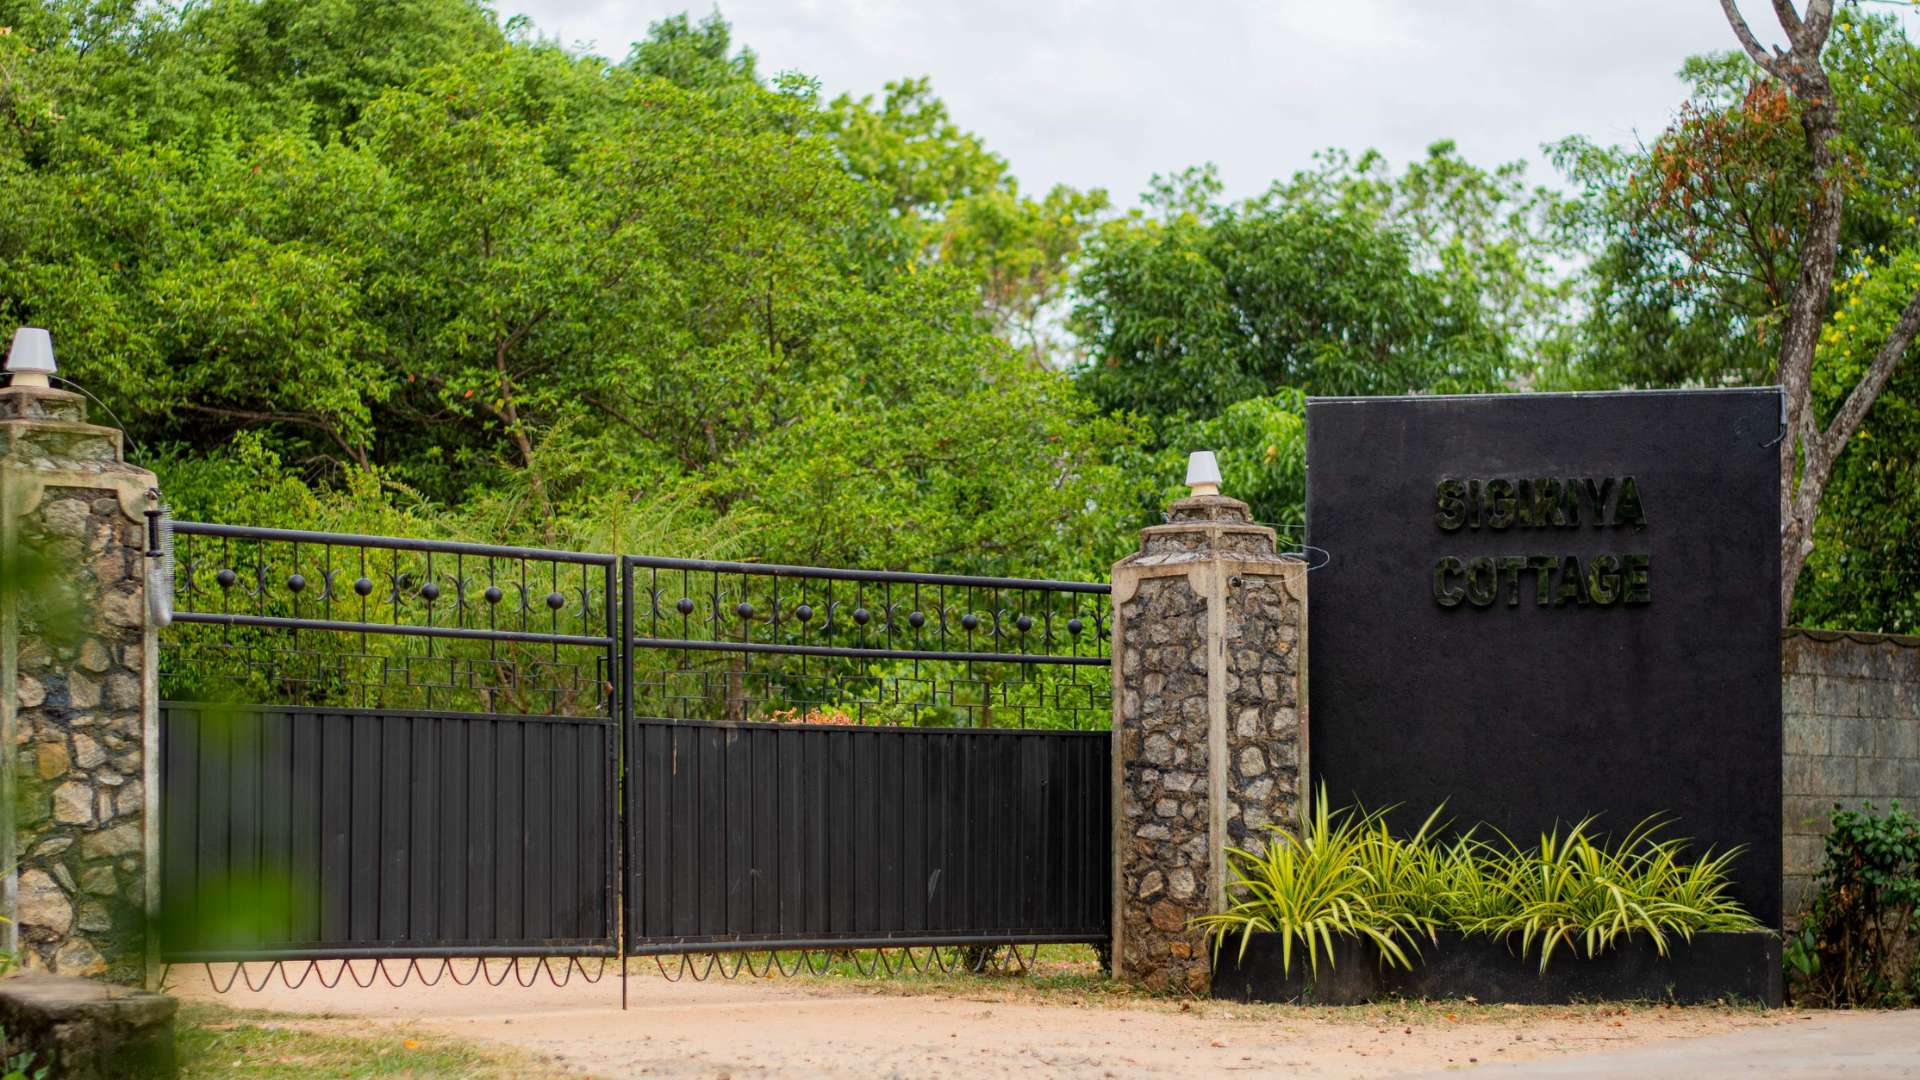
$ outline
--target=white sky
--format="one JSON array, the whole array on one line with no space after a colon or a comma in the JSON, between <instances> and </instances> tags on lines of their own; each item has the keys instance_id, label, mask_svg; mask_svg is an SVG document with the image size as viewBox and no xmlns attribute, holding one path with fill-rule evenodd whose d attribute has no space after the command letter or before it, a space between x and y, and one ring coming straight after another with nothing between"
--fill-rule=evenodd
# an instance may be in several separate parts
<instances>
[{"instance_id":1,"label":"white sky","mask_svg":"<svg viewBox=\"0 0 1920 1080\"><path fill-rule=\"evenodd\" d=\"M878 93L887 80L926 74L961 126L978 132L1035 194L1057 182L1108 189L1120 205L1130 205L1152 175L1217 162L1231 195L1248 195L1306 165L1313 150L1331 146L1381 149L1397 165L1417 157L1436 139L1453 137L1469 159L1484 165L1525 157L1535 182L1555 182L1540 147L1572 133L1611 143L1653 138L1681 101L1676 72L1685 56L1735 45L1715 0L1132 0L921 0L725 0L720 9L740 43L757 52L763 76L794 69L821 80L826 95ZM542 34L618 60L654 20L688 9L699 19L708 0L499 0L502 16L525 12ZM1770 4L1746 0L1747 18L1761 32L1774 26Z\"/></svg>"}]
</instances>

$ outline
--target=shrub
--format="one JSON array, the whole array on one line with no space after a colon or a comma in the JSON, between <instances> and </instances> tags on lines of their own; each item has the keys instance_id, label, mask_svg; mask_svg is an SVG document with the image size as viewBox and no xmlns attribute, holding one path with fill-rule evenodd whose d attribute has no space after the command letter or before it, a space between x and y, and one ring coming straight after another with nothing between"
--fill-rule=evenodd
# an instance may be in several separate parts
<instances>
[{"instance_id":1,"label":"shrub","mask_svg":"<svg viewBox=\"0 0 1920 1080\"><path fill-rule=\"evenodd\" d=\"M1331 965L1334 936L1364 938L1373 942L1389 961L1410 967L1405 950L1414 946L1413 933L1423 925L1380 887L1381 863L1377 815L1351 813L1329 814L1323 799L1300 837L1278 830L1262 854L1229 847L1228 854L1236 875L1229 910L1197 918L1194 923L1214 933L1216 951L1232 931L1239 930L1242 956L1256 932L1281 933L1284 966L1290 971L1295 942L1305 946L1309 966L1315 971L1323 949Z\"/></svg>"},{"instance_id":2,"label":"shrub","mask_svg":"<svg viewBox=\"0 0 1920 1080\"><path fill-rule=\"evenodd\" d=\"M1788 940L1784 955L1791 992L1800 1003L1835 1006L1899 1006L1912 1004L1920 993L1920 957L1916 952L1912 921L1920 895L1920 821L1894 803L1883 816L1869 804L1857 812L1834 807L1815 899L1798 933Z\"/></svg>"},{"instance_id":3,"label":"shrub","mask_svg":"<svg viewBox=\"0 0 1920 1080\"><path fill-rule=\"evenodd\" d=\"M1557 829L1541 836L1538 846L1524 851L1511 845L1500 851L1481 849L1474 876L1486 882L1486 888L1472 891L1477 909L1455 914L1459 930L1518 937L1523 956L1538 942L1543 973L1556 949L1563 945L1594 957L1625 936L1644 932L1665 956L1669 934L1688 939L1696 932L1753 929L1757 924L1726 894L1730 881L1727 870L1738 849L1689 861L1682 858L1685 841L1657 836L1662 822L1652 817L1636 826L1613 847L1592 838L1592 818L1579 822L1563 838Z\"/></svg>"},{"instance_id":4,"label":"shrub","mask_svg":"<svg viewBox=\"0 0 1920 1080\"><path fill-rule=\"evenodd\" d=\"M1216 953L1237 932L1242 956L1255 933L1282 933L1283 968L1290 971L1294 944L1304 945L1313 970L1323 949L1331 960L1334 936L1371 940L1386 963L1409 968L1421 937L1434 941L1439 929L1516 939L1524 956L1538 946L1542 972L1561 947L1595 957L1625 937L1644 933L1663 956L1674 936L1689 940L1694 933L1756 929L1759 925L1729 896L1729 866L1739 849L1687 859L1684 840L1661 837L1662 821L1650 817L1613 842L1594 836L1591 819L1543 834L1535 847L1478 839L1473 829L1446 841L1436 837L1437 809L1409 838L1393 836L1381 812L1329 811L1323 792L1301 837L1274 827L1268 845L1259 854L1229 847L1226 855L1234 872L1227 911L1194 920L1214 936Z\"/></svg>"},{"instance_id":5,"label":"shrub","mask_svg":"<svg viewBox=\"0 0 1920 1080\"><path fill-rule=\"evenodd\" d=\"M0 1045L5 1047L0 1053L0 1080L45 1080L51 1070L50 1064L40 1062L38 1053L23 1042L10 1037L4 1028L0 1026Z\"/></svg>"}]
</instances>

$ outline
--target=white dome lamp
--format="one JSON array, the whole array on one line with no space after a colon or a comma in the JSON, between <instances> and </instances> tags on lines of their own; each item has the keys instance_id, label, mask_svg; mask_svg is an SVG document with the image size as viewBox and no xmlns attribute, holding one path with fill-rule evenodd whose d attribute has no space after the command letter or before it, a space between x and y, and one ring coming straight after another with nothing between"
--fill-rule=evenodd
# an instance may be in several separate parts
<instances>
[{"instance_id":1,"label":"white dome lamp","mask_svg":"<svg viewBox=\"0 0 1920 1080\"><path fill-rule=\"evenodd\" d=\"M49 388L49 377L57 370L50 335L46 329L34 327L20 327L16 332L6 360L5 370L11 377L11 386Z\"/></svg>"},{"instance_id":2,"label":"white dome lamp","mask_svg":"<svg viewBox=\"0 0 1920 1080\"><path fill-rule=\"evenodd\" d=\"M1191 452L1189 460L1186 481L1192 496L1216 496L1220 494L1219 489L1221 478L1216 457L1213 451L1202 450Z\"/></svg>"}]
</instances>

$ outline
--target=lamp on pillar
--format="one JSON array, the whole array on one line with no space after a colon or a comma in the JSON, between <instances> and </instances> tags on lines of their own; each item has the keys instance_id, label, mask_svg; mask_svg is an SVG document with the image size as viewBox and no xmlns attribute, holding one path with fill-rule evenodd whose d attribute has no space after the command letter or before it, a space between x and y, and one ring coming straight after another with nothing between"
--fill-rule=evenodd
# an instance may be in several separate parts
<instances>
[{"instance_id":1,"label":"lamp on pillar","mask_svg":"<svg viewBox=\"0 0 1920 1080\"><path fill-rule=\"evenodd\" d=\"M1216 496L1220 494L1219 487L1221 480L1217 459L1213 451L1201 450L1190 453L1186 481L1192 496Z\"/></svg>"},{"instance_id":2,"label":"lamp on pillar","mask_svg":"<svg viewBox=\"0 0 1920 1080\"><path fill-rule=\"evenodd\" d=\"M34 327L20 327L16 332L5 363L5 370L10 377L10 385L17 387L49 387L49 377L57 370L50 333L45 329Z\"/></svg>"}]
</instances>

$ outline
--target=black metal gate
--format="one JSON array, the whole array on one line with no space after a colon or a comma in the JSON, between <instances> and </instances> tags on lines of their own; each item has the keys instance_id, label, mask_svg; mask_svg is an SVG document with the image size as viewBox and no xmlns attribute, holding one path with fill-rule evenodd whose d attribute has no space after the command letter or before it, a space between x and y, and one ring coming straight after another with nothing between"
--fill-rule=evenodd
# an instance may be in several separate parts
<instances>
[{"instance_id":1,"label":"black metal gate","mask_svg":"<svg viewBox=\"0 0 1920 1080\"><path fill-rule=\"evenodd\" d=\"M1108 931L1106 834L1108 739L1103 732L935 732L915 729L636 721L629 733L627 951L631 954L772 949L1004 944L1104 940Z\"/></svg>"},{"instance_id":2,"label":"black metal gate","mask_svg":"<svg viewBox=\"0 0 1920 1080\"><path fill-rule=\"evenodd\" d=\"M162 957L169 962L407 960L501 957L576 958L723 952L1104 942L1108 934L1110 778L1105 585L610 556L430 541L177 523L175 626L164 635L161 751Z\"/></svg>"},{"instance_id":3,"label":"black metal gate","mask_svg":"<svg viewBox=\"0 0 1920 1080\"><path fill-rule=\"evenodd\" d=\"M605 720L386 710L168 705L163 729L162 888L168 918L163 939L169 960L311 959L387 955L450 957L614 954L613 726Z\"/></svg>"}]
</instances>

